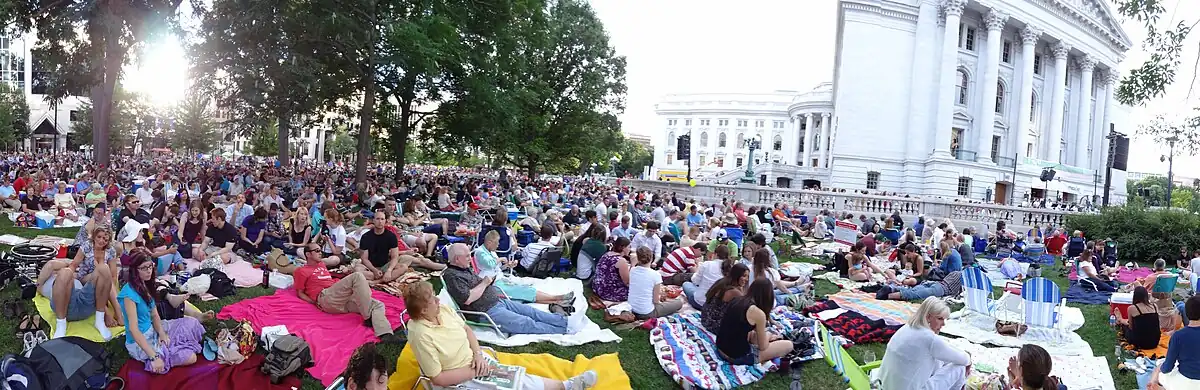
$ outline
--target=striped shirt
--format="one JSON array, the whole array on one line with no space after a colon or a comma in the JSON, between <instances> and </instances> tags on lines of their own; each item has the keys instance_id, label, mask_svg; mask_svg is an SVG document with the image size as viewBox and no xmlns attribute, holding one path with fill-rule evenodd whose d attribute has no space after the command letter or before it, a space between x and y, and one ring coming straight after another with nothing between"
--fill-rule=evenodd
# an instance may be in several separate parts
<instances>
[{"instance_id":1,"label":"striped shirt","mask_svg":"<svg viewBox=\"0 0 1200 390\"><path fill-rule=\"evenodd\" d=\"M690 247L681 247L669 253L663 262L660 269L660 274L666 277L682 272L686 272L697 264L695 260L699 255L695 249Z\"/></svg>"}]
</instances>

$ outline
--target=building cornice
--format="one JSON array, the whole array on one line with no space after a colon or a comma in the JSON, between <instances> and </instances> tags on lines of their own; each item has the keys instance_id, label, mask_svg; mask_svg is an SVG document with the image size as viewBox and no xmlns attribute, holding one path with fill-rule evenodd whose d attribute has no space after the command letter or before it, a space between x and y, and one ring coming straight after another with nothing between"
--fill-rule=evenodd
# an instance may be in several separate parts
<instances>
[{"instance_id":1,"label":"building cornice","mask_svg":"<svg viewBox=\"0 0 1200 390\"><path fill-rule=\"evenodd\" d=\"M1110 9L1105 3L1094 0L1029 0L1042 6L1056 15L1065 15L1067 19L1073 20L1080 26L1085 27L1103 38L1110 44L1118 49L1117 51L1122 54L1131 48L1132 42L1112 15ZM1082 7L1089 7L1095 14L1088 14Z\"/></svg>"},{"instance_id":2,"label":"building cornice","mask_svg":"<svg viewBox=\"0 0 1200 390\"><path fill-rule=\"evenodd\" d=\"M877 14L885 17L913 22L918 21L919 12L918 8L892 2L870 1L859 2L851 1L842 1L842 8L846 10L851 10Z\"/></svg>"}]
</instances>

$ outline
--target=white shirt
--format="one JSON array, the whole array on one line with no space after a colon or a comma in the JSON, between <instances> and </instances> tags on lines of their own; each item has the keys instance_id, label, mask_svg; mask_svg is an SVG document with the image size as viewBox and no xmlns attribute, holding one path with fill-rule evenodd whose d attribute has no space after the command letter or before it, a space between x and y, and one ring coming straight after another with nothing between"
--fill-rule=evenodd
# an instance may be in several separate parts
<instances>
[{"instance_id":1,"label":"white shirt","mask_svg":"<svg viewBox=\"0 0 1200 390\"><path fill-rule=\"evenodd\" d=\"M339 225L340 226L330 226L329 231L330 236L332 239L332 245L344 250L346 242L347 234L345 228ZM328 253L333 253L330 241L325 243L324 251Z\"/></svg>"},{"instance_id":2,"label":"white shirt","mask_svg":"<svg viewBox=\"0 0 1200 390\"><path fill-rule=\"evenodd\" d=\"M144 207L148 207L153 203L152 190L145 185L144 185L135 192L136 196Z\"/></svg>"},{"instance_id":3,"label":"white shirt","mask_svg":"<svg viewBox=\"0 0 1200 390\"><path fill-rule=\"evenodd\" d=\"M721 268L722 264L722 260L710 260L700 264L693 276L691 282L697 286L695 291L694 300L701 305L705 305L707 291L718 281L724 277Z\"/></svg>"},{"instance_id":4,"label":"white shirt","mask_svg":"<svg viewBox=\"0 0 1200 390\"><path fill-rule=\"evenodd\" d=\"M527 270L531 270L534 264L545 250L554 247L554 244L548 241L540 240L539 241L531 244L522 249L522 257L519 264Z\"/></svg>"},{"instance_id":5,"label":"white shirt","mask_svg":"<svg viewBox=\"0 0 1200 390\"><path fill-rule=\"evenodd\" d=\"M654 309L653 294L655 288L662 283L662 277L656 272L648 267L640 266L636 266L630 271L629 278L629 287L628 300L632 313L644 315L651 313Z\"/></svg>"},{"instance_id":6,"label":"white shirt","mask_svg":"<svg viewBox=\"0 0 1200 390\"><path fill-rule=\"evenodd\" d=\"M944 362L960 366L965 376L965 367L971 363L970 355L951 346L929 329L917 329L906 325L899 329L889 341L880 367L881 371L882 388L893 390L942 390L932 378L935 372Z\"/></svg>"},{"instance_id":7,"label":"white shirt","mask_svg":"<svg viewBox=\"0 0 1200 390\"><path fill-rule=\"evenodd\" d=\"M662 247L662 240L656 235L649 235L644 231L639 233L632 239L631 246L631 251L635 252L642 247L646 247L650 249L653 255L653 259L656 261L661 257Z\"/></svg>"}]
</instances>

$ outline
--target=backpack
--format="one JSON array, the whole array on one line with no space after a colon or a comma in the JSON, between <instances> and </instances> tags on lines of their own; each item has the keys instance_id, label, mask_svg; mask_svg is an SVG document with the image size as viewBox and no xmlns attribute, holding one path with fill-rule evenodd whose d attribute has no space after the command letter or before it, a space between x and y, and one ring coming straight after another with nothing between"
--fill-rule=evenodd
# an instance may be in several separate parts
<instances>
[{"instance_id":1,"label":"backpack","mask_svg":"<svg viewBox=\"0 0 1200 390\"><path fill-rule=\"evenodd\" d=\"M210 278L210 286L207 293L220 298L236 295L236 291L232 280L223 272L217 269L211 268L206 268L198 270L190 276L194 277L207 274Z\"/></svg>"},{"instance_id":2,"label":"backpack","mask_svg":"<svg viewBox=\"0 0 1200 390\"><path fill-rule=\"evenodd\" d=\"M302 369L314 366L310 347L307 342L297 336L289 334L279 337L272 345L260 368L261 372L269 376L272 384L278 384L284 378Z\"/></svg>"},{"instance_id":3,"label":"backpack","mask_svg":"<svg viewBox=\"0 0 1200 390\"><path fill-rule=\"evenodd\" d=\"M98 390L107 388L110 383L117 383L116 389L122 389L125 383L118 377L110 376L108 372L111 357L101 344L82 338L70 336L46 341L39 344L22 356L7 356L0 365L0 370L5 377L3 388L21 389L20 385L27 389ZM13 379L13 375L24 375L28 382L17 381L17 386L7 381Z\"/></svg>"}]
</instances>

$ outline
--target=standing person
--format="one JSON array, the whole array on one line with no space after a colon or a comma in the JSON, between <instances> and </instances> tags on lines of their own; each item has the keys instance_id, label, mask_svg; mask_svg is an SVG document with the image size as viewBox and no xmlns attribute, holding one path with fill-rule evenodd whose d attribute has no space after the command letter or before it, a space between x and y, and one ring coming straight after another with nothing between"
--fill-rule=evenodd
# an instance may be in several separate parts
<instances>
[{"instance_id":1,"label":"standing person","mask_svg":"<svg viewBox=\"0 0 1200 390\"><path fill-rule=\"evenodd\" d=\"M938 335L950 313L948 306L940 298L930 297L924 300L916 313L910 317L907 324L899 329L888 344L880 367L881 371L882 387L891 390L915 390L958 389L963 387L971 370L972 360L969 354L950 345Z\"/></svg>"},{"instance_id":2,"label":"standing person","mask_svg":"<svg viewBox=\"0 0 1200 390\"><path fill-rule=\"evenodd\" d=\"M305 248L305 265L294 270L292 274L295 281L294 287L298 297L306 302L314 304L323 312L335 314L354 313L361 315L371 326L376 336L385 342L393 343L400 341L394 334L393 329L387 318L384 304L373 297L368 279L364 273L355 272L339 280L332 277L321 257L321 250L318 244L308 243L309 247Z\"/></svg>"},{"instance_id":3,"label":"standing person","mask_svg":"<svg viewBox=\"0 0 1200 390\"><path fill-rule=\"evenodd\" d=\"M781 357L792 351L793 345L791 341L778 334L768 331L767 327L771 321L769 315L775 304L773 288L770 282L764 279L758 279L751 283L745 296L736 299L730 304L722 321L715 342L721 358L734 365L755 365Z\"/></svg>"},{"instance_id":4,"label":"standing person","mask_svg":"<svg viewBox=\"0 0 1200 390\"><path fill-rule=\"evenodd\" d=\"M119 303L127 319L125 346L131 358L145 363L145 370L157 374L164 374L174 367L190 365L196 362L198 354L202 352L201 342L203 337L204 330L198 319L188 316L166 321L161 319L151 292L155 291L156 279L155 265L153 260L144 254L134 254L130 266L131 280L123 287L118 295Z\"/></svg>"},{"instance_id":5,"label":"standing person","mask_svg":"<svg viewBox=\"0 0 1200 390\"><path fill-rule=\"evenodd\" d=\"M661 276L651 268L653 258L649 248L641 247L636 252L637 262L629 274L629 303L632 311L637 319L646 319L667 316L680 310L684 303L677 299L668 299L662 291L663 281Z\"/></svg>"}]
</instances>

